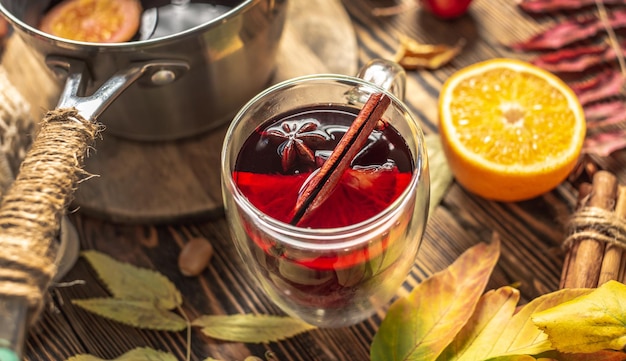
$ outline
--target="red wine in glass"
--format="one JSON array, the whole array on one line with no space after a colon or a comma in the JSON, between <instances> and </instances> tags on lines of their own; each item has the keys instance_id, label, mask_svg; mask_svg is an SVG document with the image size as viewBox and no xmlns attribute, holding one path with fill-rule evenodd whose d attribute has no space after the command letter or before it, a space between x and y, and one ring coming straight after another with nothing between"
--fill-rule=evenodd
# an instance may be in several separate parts
<instances>
[{"instance_id":1,"label":"red wine in glass","mask_svg":"<svg viewBox=\"0 0 626 361\"><path fill-rule=\"evenodd\" d=\"M290 303L287 308L298 308L302 311L321 312L326 319L331 312L340 316L344 307L368 307L388 278L406 277L406 262L412 262L415 252L407 251L405 237L412 214L408 213L390 226L388 231L360 244L326 252L310 251L305 247L284 247L282 243L257 230L253 224L243 224L257 269L270 284L271 288ZM239 152L232 176L238 188L251 204L265 215L285 223L291 223L299 191L330 154L357 115L359 109L336 105L318 105L295 109L264 122L247 138ZM327 230L357 225L376 216L393 204L406 189L414 174L414 160L408 147L402 136L393 126L382 119L376 129L371 133L365 146L357 155L328 199L297 227L322 234ZM324 248L323 235L318 242Z\"/></svg>"}]
</instances>

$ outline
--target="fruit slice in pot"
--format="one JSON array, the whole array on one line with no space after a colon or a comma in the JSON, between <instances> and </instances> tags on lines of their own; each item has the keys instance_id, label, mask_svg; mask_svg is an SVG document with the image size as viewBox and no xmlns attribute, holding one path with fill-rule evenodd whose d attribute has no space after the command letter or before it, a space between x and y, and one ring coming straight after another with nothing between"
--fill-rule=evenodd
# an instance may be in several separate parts
<instances>
[{"instance_id":1,"label":"fruit slice in pot","mask_svg":"<svg viewBox=\"0 0 626 361\"><path fill-rule=\"evenodd\" d=\"M138 31L142 9L140 0L65 0L54 7L43 16L39 29L49 34L71 40L101 43L117 43L131 40Z\"/></svg>"}]
</instances>

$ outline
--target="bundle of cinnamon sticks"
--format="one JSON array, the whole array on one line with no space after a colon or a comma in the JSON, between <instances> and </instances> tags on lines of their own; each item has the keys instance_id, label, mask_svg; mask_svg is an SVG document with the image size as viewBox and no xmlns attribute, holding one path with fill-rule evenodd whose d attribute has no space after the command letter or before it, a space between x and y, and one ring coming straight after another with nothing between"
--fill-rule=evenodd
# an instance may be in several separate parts
<instances>
[{"instance_id":1,"label":"bundle of cinnamon sticks","mask_svg":"<svg viewBox=\"0 0 626 361\"><path fill-rule=\"evenodd\" d=\"M579 188L578 204L576 212L572 216L568 225L568 236L564 243L567 250L562 271L560 288L595 288L613 279L626 284L626 185L619 184L616 176L607 171L599 171L593 175L592 183L582 183Z\"/></svg>"}]
</instances>

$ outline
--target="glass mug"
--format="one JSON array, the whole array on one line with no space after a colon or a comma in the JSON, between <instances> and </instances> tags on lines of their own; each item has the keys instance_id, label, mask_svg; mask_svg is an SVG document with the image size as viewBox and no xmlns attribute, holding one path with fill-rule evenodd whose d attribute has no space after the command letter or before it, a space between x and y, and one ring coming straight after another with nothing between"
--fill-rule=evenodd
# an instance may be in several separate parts
<instances>
[{"instance_id":1,"label":"glass mug","mask_svg":"<svg viewBox=\"0 0 626 361\"><path fill-rule=\"evenodd\" d=\"M354 77L338 75L315 75L296 78L274 85L250 100L235 117L226 134L221 157L221 183L226 215L236 248L251 276L258 282L269 298L287 314L319 327L340 327L355 324L370 316L396 293L414 264L427 219L429 196L428 162L421 128L402 101L406 79L405 71L395 63L378 59L369 63ZM383 93L391 98L391 103L381 118L396 133L385 135L379 131L369 138L370 153L374 154L382 143L385 150L403 149L409 164L375 165L374 173L402 174L406 188L398 187L397 195L374 214L350 224L338 226L296 226L271 214L291 205L282 200L293 186L286 186L283 180L308 177L307 173L292 172L291 177L281 177L269 164L281 164L284 147L294 135L313 135L320 138L320 129L324 129L322 136L329 139L341 134L330 134L342 128L333 123L332 117L348 115L353 119L372 93ZM377 186L353 199L358 205L348 214L337 214L337 204L327 207L326 214L319 217L323 223L341 218L357 217L367 206L368 192L381 197L385 188ZM264 153L261 149L273 143L263 137L272 132L279 132L281 145ZM368 176L368 167L360 167L363 172L353 171L358 183L367 184ZM315 151L315 164L307 166L314 168L332 151ZM393 134L405 144L379 142L384 138L393 139ZM394 173L386 170L404 168L402 173ZM319 115L323 121L310 120ZM303 154L295 149L295 158ZM274 119L280 122L268 126Z\"/></svg>"}]
</instances>

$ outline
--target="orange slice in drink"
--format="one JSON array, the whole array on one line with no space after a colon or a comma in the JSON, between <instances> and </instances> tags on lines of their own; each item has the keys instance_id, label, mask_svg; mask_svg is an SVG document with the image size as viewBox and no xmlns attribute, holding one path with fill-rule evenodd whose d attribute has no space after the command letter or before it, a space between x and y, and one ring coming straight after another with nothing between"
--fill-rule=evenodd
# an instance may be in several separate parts
<instances>
[{"instance_id":1,"label":"orange slice in drink","mask_svg":"<svg viewBox=\"0 0 626 361\"><path fill-rule=\"evenodd\" d=\"M65 0L48 11L43 18L40 25L40 30L52 35L71 40L101 43L113 43L124 42L132 39L139 27L142 9L140 0Z\"/></svg>"},{"instance_id":2,"label":"orange slice in drink","mask_svg":"<svg viewBox=\"0 0 626 361\"><path fill-rule=\"evenodd\" d=\"M586 130L586 123L582 107L573 91L557 76L526 62L510 59L493 59L466 67L453 74L443 85L439 98L439 127L443 148L452 172L459 184L471 192L486 198L501 201L520 201L538 196L555 188L567 177L574 167L581 152Z\"/></svg>"}]
</instances>

